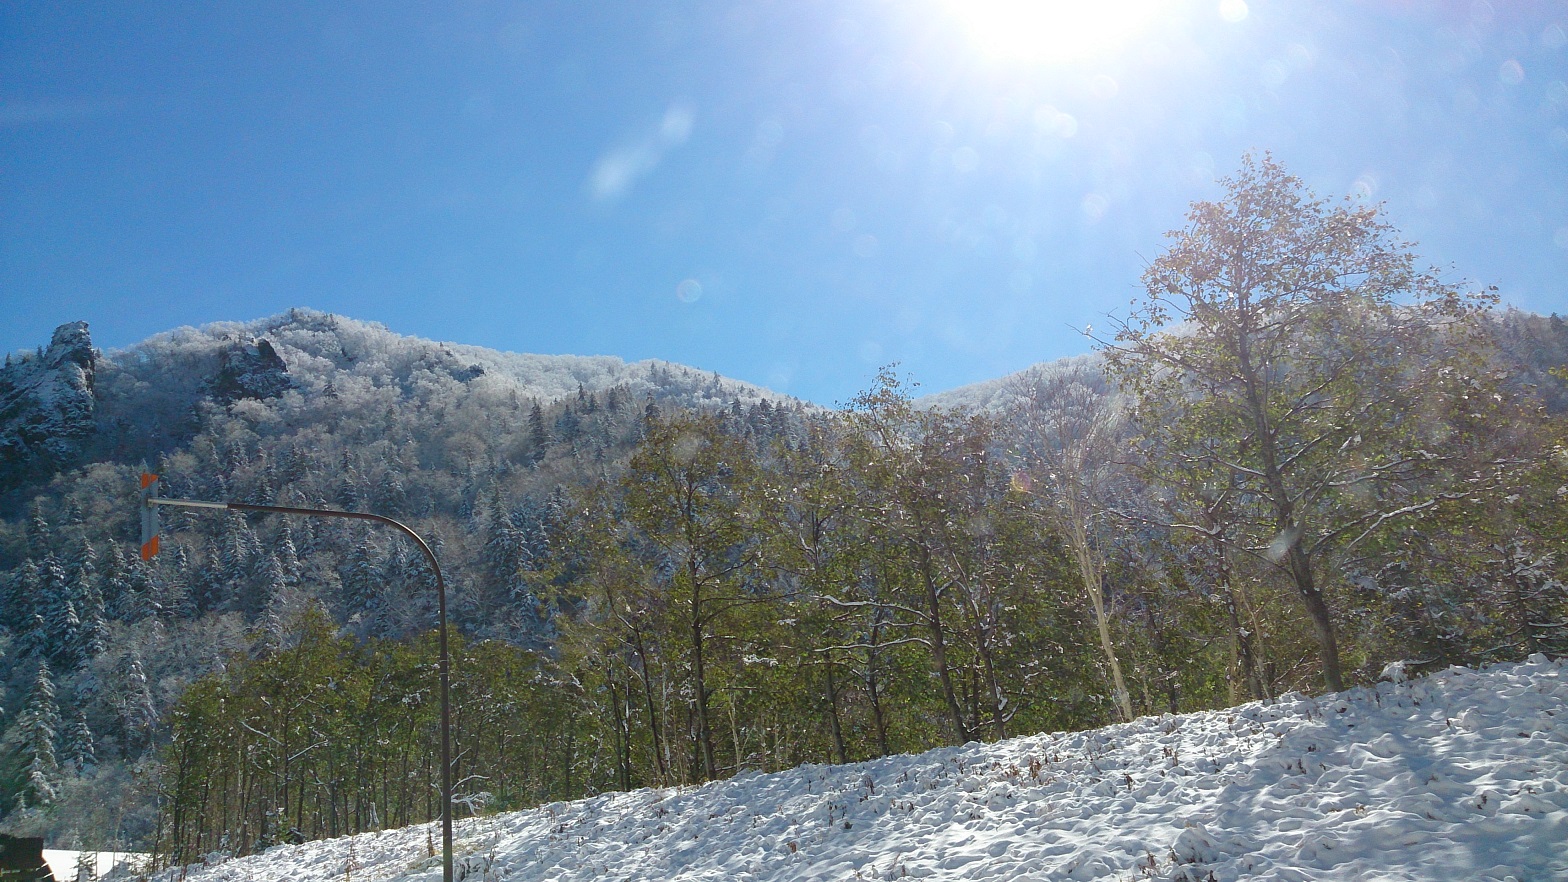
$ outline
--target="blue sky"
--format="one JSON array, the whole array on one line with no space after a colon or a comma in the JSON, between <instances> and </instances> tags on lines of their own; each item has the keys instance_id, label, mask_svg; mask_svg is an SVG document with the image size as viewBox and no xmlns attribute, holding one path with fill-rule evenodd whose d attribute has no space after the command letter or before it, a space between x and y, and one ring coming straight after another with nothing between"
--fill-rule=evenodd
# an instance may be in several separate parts
<instances>
[{"instance_id":1,"label":"blue sky","mask_svg":"<svg viewBox=\"0 0 1568 882\"><path fill-rule=\"evenodd\" d=\"M1004 2L987 29L942 0L625 3L5 3L0 21L0 350L35 347L62 321L89 320L97 345L117 348L178 325L258 318L300 305L384 323L398 332L518 351L669 359L829 405L847 400L892 360L930 392L975 382L1090 348L1081 333L1136 296L1140 272L1194 199L1211 198L1246 150L1269 150L1322 195L1370 197L1447 277L1498 285L1506 303L1541 312L1568 310L1568 5L1542 2L1168 2L1150 12L1134 0L1108 22L1040 17Z\"/></svg>"}]
</instances>

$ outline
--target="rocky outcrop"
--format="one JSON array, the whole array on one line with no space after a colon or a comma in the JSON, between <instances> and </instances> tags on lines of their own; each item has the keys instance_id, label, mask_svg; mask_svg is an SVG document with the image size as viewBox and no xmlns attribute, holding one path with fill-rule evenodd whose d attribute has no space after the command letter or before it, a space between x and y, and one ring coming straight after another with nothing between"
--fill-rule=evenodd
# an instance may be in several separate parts
<instances>
[{"instance_id":1,"label":"rocky outcrop","mask_svg":"<svg viewBox=\"0 0 1568 882\"><path fill-rule=\"evenodd\" d=\"M0 372L0 490L11 489L19 479L60 468L76 458L95 430L93 389L98 355L92 347L87 322L74 322L57 327L48 348L35 355L9 359Z\"/></svg>"},{"instance_id":2,"label":"rocky outcrop","mask_svg":"<svg viewBox=\"0 0 1568 882\"><path fill-rule=\"evenodd\" d=\"M213 397L224 404L245 398L262 399L276 397L293 386L286 364L269 341L259 337L253 343L236 345L227 352L212 387Z\"/></svg>"}]
</instances>

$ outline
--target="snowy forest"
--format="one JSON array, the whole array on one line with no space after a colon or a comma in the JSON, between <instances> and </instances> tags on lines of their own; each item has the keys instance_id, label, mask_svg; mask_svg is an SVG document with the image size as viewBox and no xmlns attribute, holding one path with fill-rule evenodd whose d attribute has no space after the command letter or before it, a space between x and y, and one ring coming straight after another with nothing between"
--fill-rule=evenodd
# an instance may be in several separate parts
<instances>
[{"instance_id":1,"label":"snowy forest","mask_svg":"<svg viewBox=\"0 0 1568 882\"><path fill-rule=\"evenodd\" d=\"M1423 267L1374 207L1320 201L1267 157L1246 160L1219 203L1199 203L1144 275L1144 293L1089 354L927 399L892 365L841 409L818 408L706 372L660 362L508 354L399 336L375 325L301 309L256 322L172 331L120 352L93 350L85 322L60 326L49 346L9 356L0 377L0 726L0 828L73 847L151 850L170 863L425 821L438 815L432 575L410 543L391 531L335 520L164 509L164 551L149 563L136 555L138 474L158 472L165 496L377 512L406 522L433 544L452 595L454 758L460 812L483 813L652 784L678 784L1110 722L1371 682L1392 661L1416 671L1568 651L1568 328L1562 319L1499 308L1496 292L1462 287Z\"/></svg>"}]
</instances>

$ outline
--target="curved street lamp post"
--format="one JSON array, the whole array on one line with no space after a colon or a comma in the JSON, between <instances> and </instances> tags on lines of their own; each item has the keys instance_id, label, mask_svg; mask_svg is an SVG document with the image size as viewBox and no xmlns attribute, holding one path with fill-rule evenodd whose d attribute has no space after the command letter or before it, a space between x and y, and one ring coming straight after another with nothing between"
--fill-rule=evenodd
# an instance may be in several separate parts
<instances>
[{"instance_id":1,"label":"curved street lamp post","mask_svg":"<svg viewBox=\"0 0 1568 882\"><path fill-rule=\"evenodd\" d=\"M158 553L160 537L156 507L165 505L187 508L247 511L318 517L334 517L372 521L390 526L409 536L422 551L435 575L438 598L438 665L440 685L440 743L442 803L442 838L443 882L453 882L452 784L451 779L450 736L451 720L449 696L450 678L447 633L447 610L445 585L437 559L427 543L412 529L399 521L385 516L366 513L233 502L217 502L157 497L158 476L144 473L141 478L142 492L142 539L141 556L145 561Z\"/></svg>"}]
</instances>

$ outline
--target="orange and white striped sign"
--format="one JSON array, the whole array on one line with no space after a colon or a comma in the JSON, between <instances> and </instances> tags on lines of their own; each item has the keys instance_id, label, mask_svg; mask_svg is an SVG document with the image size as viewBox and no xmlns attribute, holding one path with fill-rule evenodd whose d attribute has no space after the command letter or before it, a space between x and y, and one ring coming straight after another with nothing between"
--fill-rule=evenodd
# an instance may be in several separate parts
<instances>
[{"instance_id":1,"label":"orange and white striped sign","mask_svg":"<svg viewBox=\"0 0 1568 882\"><path fill-rule=\"evenodd\" d=\"M157 474L143 473L141 477L141 540L140 555L142 560L149 561L158 554L160 544L158 506L149 501L157 496L159 478Z\"/></svg>"}]
</instances>

